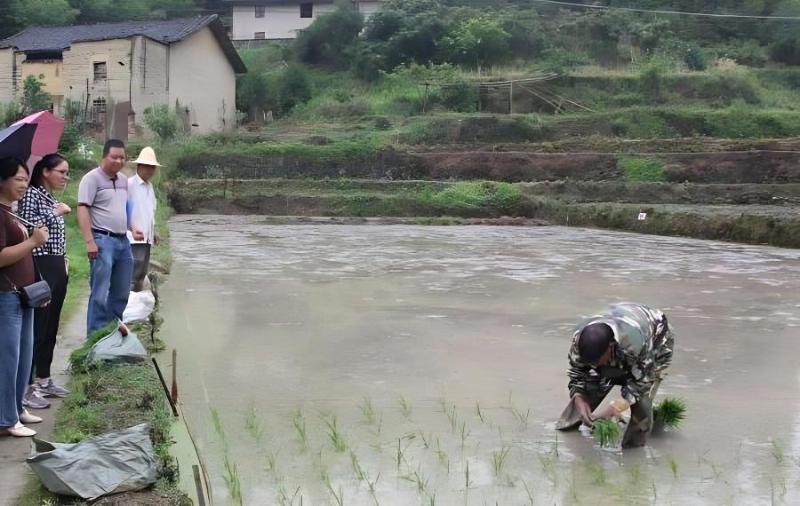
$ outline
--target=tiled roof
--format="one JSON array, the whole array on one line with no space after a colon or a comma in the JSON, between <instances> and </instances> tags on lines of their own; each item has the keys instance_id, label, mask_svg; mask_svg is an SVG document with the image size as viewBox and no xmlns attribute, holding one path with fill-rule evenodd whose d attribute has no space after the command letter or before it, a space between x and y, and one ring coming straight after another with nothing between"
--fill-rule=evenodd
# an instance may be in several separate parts
<instances>
[{"instance_id":1,"label":"tiled roof","mask_svg":"<svg viewBox=\"0 0 800 506\"><path fill-rule=\"evenodd\" d=\"M143 36L167 44L177 42L205 27L209 26L237 74L246 72L246 68L228 38L216 14L210 15L162 20L148 20L63 26L30 27L6 39L0 41L0 48L13 48L25 52L43 52L62 51L74 43L128 38L134 36Z\"/></svg>"},{"instance_id":2,"label":"tiled roof","mask_svg":"<svg viewBox=\"0 0 800 506\"><path fill-rule=\"evenodd\" d=\"M209 15L187 18L178 18L163 20L147 20L65 26L31 27L6 39L0 41L0 48L14 47L21 51L50 51L67 49L74 42L107 40L125 38L140 35L165 43L170 43L179 41L215 20L217 15Z\"/></svg>"}]
</instances>

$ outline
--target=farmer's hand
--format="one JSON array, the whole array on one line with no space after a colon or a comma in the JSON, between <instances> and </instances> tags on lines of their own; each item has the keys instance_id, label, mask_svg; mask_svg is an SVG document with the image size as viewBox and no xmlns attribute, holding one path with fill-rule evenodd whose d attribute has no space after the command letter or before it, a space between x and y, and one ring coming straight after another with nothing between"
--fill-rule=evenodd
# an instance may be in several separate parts
<instances>
[{"instance_id":1,"label":"farmer's hand","mask_svg":"<svg viewBox=\"0 0 800 506\"><path fill-rule=\"evenodd\" d=\"M53 209L53 212L55 216L59 217L70 213L71 209L68 205L63 203L58 203L60 204L55 205Z\"/></svg>"},{"instance_id":2,"label":"farmer's hand","mask_svg":"<svg viewBox=\"0 0 800 506\"><path fill-rule=\"evenodd\" d=\"M87 255L90 260L95 260L98 255L98 248L96 242L92 239L86 242Z\"/></svg>"},{"instance_id":3,"label":"farmer's hand","mask_svg":"<svg viewBox=\"0 0 800 506\"><path fill-rule=\"evenodd\" d=\"M592 410L588 402L584 396L580 394L576 394L574 398L574 405L578 412L581 418L584 425L591 427L593 423L592 415Z\"/></svg>"},{"instance_id":4,"label":"farmer's hand","mask_svg":"<svg viewBox=\"0 0 800 506\"><path fill-rule=\"evenodd\" d=\"M137 241L141 241L144 240L144 235L142 231L137 227L133 227L131 230L132 235L133 239Z\"/></svg>"},{"instance_id":5,"label":"farmer's hand","mask_svg":"<svg viewBox=\"0 0 800 506\"><path fill-rule=\"evenodd\" d=\"M154 241L153 244L157 246L158 245L161 243L161 239L159 234L155 232L153 240Z\"/></svg>"},{"instance_id":6,"label":"farmer's hand","mask_svg":"<svg viewBox=\"0 0 800 506\"><path fill-rule=\"evenodd\" d=\"M43 226L38 226L34 228L30 237L31 242L33 243L35 247L39 247L46 243L49 237L48 229Z\"/></svg>"}]
</instances>

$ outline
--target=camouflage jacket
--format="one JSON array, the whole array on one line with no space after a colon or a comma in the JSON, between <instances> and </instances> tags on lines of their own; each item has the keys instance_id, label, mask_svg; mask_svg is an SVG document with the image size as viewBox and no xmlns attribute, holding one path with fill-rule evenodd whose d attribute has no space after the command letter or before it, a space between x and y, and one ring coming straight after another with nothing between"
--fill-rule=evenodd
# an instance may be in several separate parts
<instances>
[{"instance_id":1,"label":"camouflage jacket","mask_svg":"<svg viewBox=\"0 0 800 506\"><path fill-rule=\"evenodd\" d=\"M665 316L661 311L652 309L640 304L628 303L613 305L605 314L593 317L580 324L575 330L569 354L570 367L568 371L570 396L580 392L589 396L604 395L614 385L622 385L622 394L632 405L641 398L650 396L654 384L662 379L672 359L674 344L674 336ZM583 328L592 323L606 323L613 329L615 339L619 345L615 354L608 365L596 369L581 360L578 352L577 339Z\"/></svg>"}]
</instances>

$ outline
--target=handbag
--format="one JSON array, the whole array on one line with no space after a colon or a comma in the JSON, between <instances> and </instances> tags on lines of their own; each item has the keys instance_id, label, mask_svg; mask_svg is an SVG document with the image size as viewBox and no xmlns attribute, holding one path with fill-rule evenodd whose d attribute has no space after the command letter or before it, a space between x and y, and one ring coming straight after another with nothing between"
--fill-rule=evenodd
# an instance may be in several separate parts
<instances>
[{"instance_id":1,"label":"handbag","mask_svg":"<svg viewBox=\"0 0 800 506\"><path fill-rule=\"evenodd\" d=\"M46 280L41 280L16 290L19 295L23 307L32 308L42 308L51 302L51 290L49 285Z\"/></svg>"}]
</instances>

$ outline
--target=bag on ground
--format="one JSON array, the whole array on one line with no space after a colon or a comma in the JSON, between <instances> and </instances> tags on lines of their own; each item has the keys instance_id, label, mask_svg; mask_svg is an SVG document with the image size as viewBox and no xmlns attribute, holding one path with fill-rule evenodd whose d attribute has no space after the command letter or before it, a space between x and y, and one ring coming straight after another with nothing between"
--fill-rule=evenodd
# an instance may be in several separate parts
<instances>
[{"instance_id":1,"label":"bag on ground","mask_svg":"<svg viewBox=\"0 0 800 506\"><path fill-rule=\"evenodd\" d=\"M148 356L147 351L134 332L129 332L127 336L123 336L117 329L115 331L97 342L90 350L86 358L86 366L93 366L105 363L135 363L147 360Z\"/></svg>"},{"instance_id":2,"label":"bag on ground","mask_svg":"<svg viewBox=\"0 0 800 506\"><path fill-rule=\"evenodd\" d=\"M34 451L26 462L50 492L70 496L76 496L86 500L93 500L103 496L129 491L141 490L155 483L157 479L157 467L148 424L141 424L124 430L92 437L75 444L52 443L37 439L33 439Z\"/></svg>"},{"instance_id":3,"label":"bag on ground","mask_svg":"<svg viewBox=\"0 0 800 506\"><path fill-rule=\"evenodd\" d=\"M130 292L129 296L128 303L123 313L123 323L129 323L147 321L155 306L155 297L152 291L146 290L139 292Z\"/></svg>"}]
</instances>

